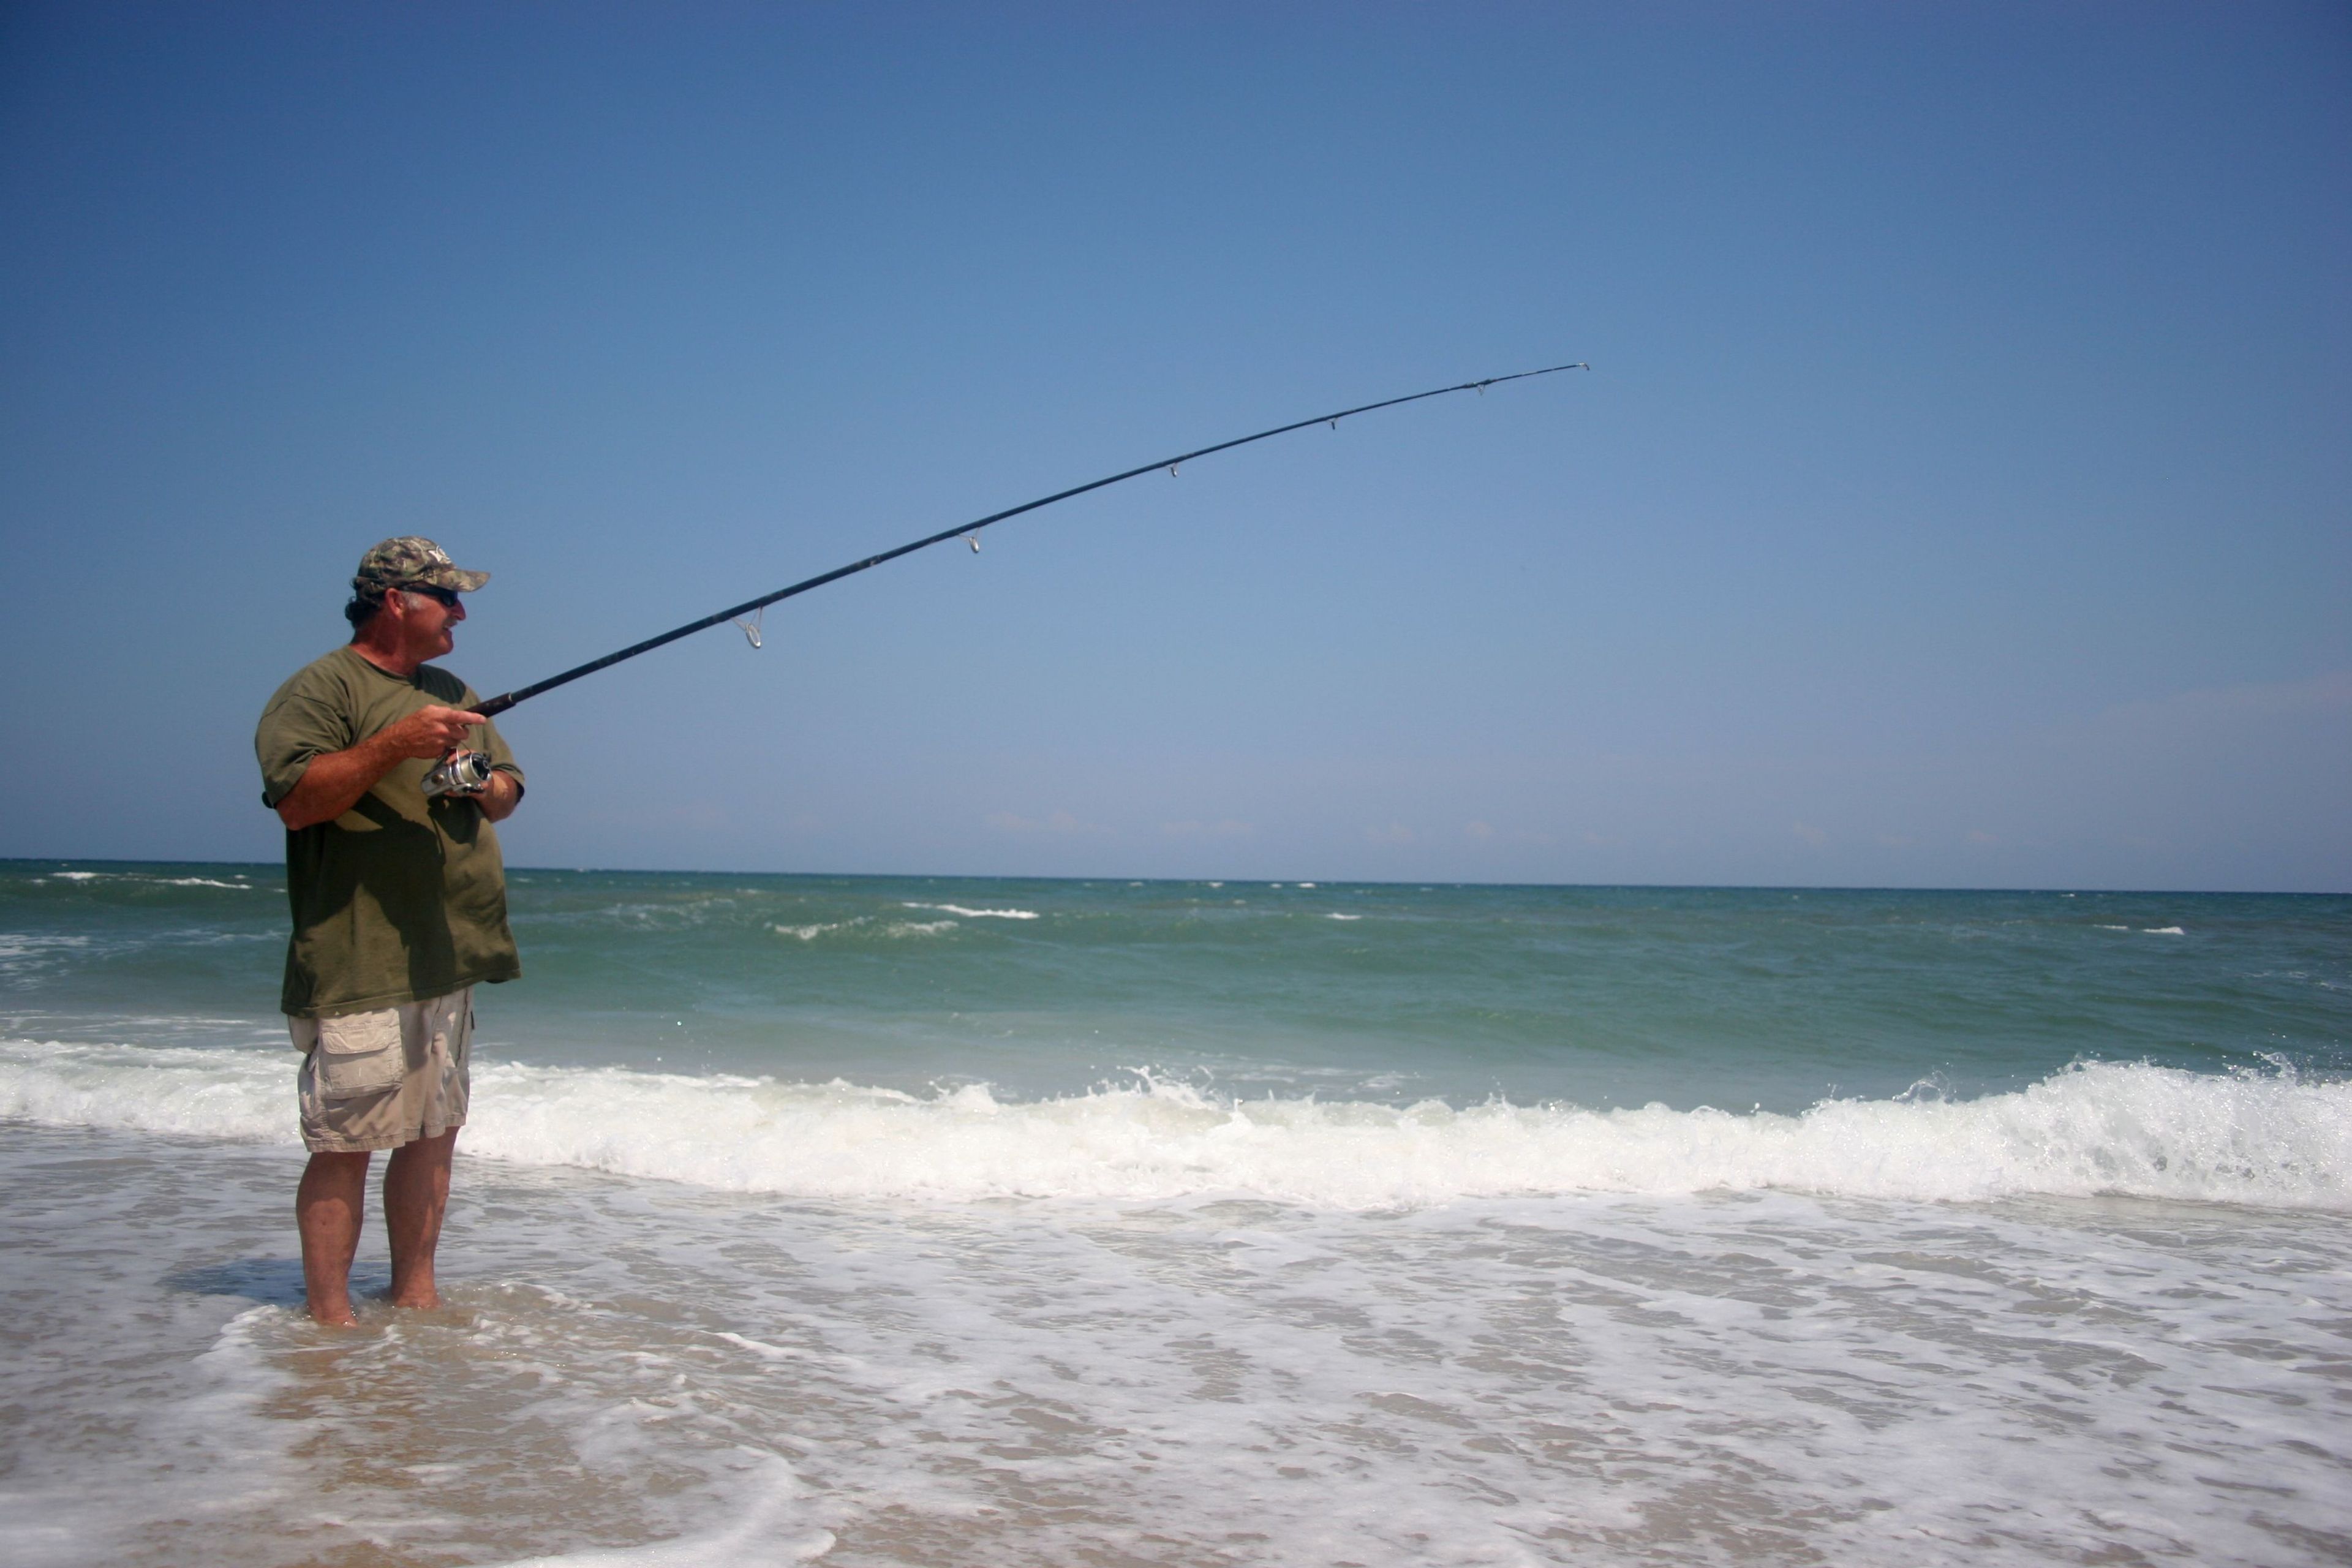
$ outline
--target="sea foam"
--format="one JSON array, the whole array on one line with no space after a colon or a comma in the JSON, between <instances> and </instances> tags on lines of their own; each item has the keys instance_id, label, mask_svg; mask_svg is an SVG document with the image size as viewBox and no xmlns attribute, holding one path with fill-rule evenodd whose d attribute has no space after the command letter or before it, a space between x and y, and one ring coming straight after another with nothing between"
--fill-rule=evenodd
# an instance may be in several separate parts
<instances>
[{"instance_id":1,"label":"sea foam","mask_svg":"<svg viewBox=\"0 0 2352 1568\"><path fill-rule=\"evenodd\" d=\"M1605 1192L1662 1194L1769 1189L1927 1201L2095 1194L2352 1212L2352 1083L2302 1082L2290 1074L2200 1075L2146 1064L2080 1064L2021 1090L1966 1101L1830 1100L1797 1115L1648 1107L1600 1110L1562 1104L1396 1105L1293 1098L1235 1100L1140 1076L1136 1085L1033 1101L1005 1100L978 1084L922 1095L849 1083L479 1063L466 1146L473 1154L537 1165L582 1167L730 1190L845 1198L1097 1198L1147 1200L1239 1193L1336 1210L1423 1206L1469 1197ZM293 1056L283 1050L0 1042L0 1117L275 1143L291 1141Z\"/></svg>"}]
</instances>

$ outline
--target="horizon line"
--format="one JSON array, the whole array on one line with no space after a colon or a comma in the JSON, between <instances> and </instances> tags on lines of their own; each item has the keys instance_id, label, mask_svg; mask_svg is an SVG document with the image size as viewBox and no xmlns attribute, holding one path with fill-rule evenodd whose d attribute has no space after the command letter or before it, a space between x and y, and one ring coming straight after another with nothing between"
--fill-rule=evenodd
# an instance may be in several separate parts
<instances>
[{"instance_id":1,"label":"horizon line","mask_svg":"<svg viewBox=\"0 0 2352 1568\"><path fill-rule=\"evenodd\" d=\"M539 872L572 875L757 877L870 880L906 879L1142 884L1237 884L1267 887L1399 887L1610 890L1882 893L2124 894L2151 896L2336 898L2352 896L2352 889L2205 889L2157 887L1884 885L1811 883L1612 882L1559 882L1423 878L1136 876L1128 874L1056 875L1029 873L783 871L777 870L534 865L505 867L507 873ZM0 866L82 865L284 868L280 860L151 858L147 858L0 856Z\"/></svg>"}]
</instances>

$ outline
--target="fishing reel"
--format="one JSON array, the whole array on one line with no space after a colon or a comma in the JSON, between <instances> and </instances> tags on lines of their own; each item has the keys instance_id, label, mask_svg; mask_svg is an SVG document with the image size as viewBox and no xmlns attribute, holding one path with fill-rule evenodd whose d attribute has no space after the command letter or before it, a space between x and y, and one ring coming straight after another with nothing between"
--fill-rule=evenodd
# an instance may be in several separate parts
<instances>
[{"instance_id":1,"label":"fishing reel","mask_svg":"<svg viewBox=\"0 0 2352 1568\"><path fill-rule=\"evenodd\" d=\"M428 798L436 795L473 796L484 793L494 770L492 760L487 753L464 750L455 750L444 755L422 781L422 792Z\"/></svg>"}]
</instances>

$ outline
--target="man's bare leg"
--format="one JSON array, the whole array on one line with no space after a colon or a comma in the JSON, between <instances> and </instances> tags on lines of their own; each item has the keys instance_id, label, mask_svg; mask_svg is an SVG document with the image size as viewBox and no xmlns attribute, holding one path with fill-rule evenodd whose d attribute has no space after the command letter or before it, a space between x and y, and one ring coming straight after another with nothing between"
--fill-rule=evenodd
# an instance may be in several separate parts
<instances>
[{"instance_id":1,"label":"man's bare leg","mask_svg":"<svg viewBox=\"0 0 2352 1568\"><path fill-rule=\"evenodd\" d=\"M453 1129L436 1137L414 1141L393 1152L383 1180L383 1198L392 1257L391 1303L397 1307L433 1308L440 1304L435 1279L435 1256L446 1204L457 1130Z\"/></svg>"},{"instance_id":2,"label":"man's bare leg","mask_svg":"<svg viewBox=\"0 0 2352 1568\"><path fill-rule=\"evenodd\" d=\"M363 1223L369 1152L312 1152L298 1188L297 1214L308 1309L315 1321L331 1326L349 1326L357 1323L349 1299L349 1278Z\"/></svg>"}]
</instances>

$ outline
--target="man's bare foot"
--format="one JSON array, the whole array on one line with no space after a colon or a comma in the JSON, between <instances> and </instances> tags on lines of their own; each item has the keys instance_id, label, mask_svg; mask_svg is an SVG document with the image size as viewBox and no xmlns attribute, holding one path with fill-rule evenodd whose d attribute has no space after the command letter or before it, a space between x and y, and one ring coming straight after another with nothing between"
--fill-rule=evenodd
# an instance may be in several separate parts
<instances>
[{"instance_id":1,"label":"man's bare foot","mask_svg":"<svg viewBox=\"0 0 2352 1568\"><path fill-rule=\"evenodd\" d=\"M342 1328L354 1328L359 1326L359 1319L346 1301L340 1309L324 1309L315 1306L310 1308L309 1312L314 1322L323 1327Z\"/></svg>"},{"instance_id":2,"label":"man's bare foot","mask_svg":"<svg viewBox=\"0 0 2352 1568\"><path fill-rule=\"evenodd\" d=\"M436 1289L429 1284L420 1289L413 1289L395 1294L388 1293L386 1299L391 1306L397 1308L415 1310L436 1310L443 1304Z\"/></svg>"}]
</instances>

